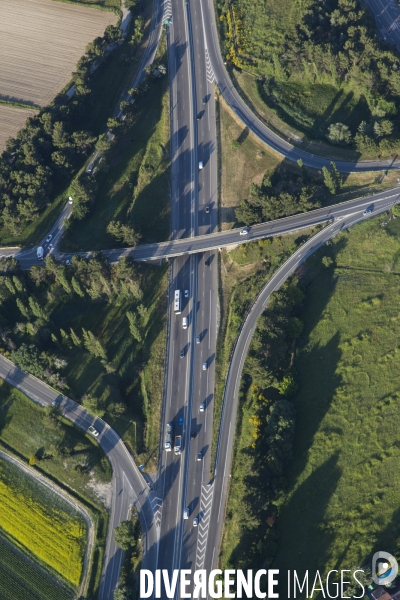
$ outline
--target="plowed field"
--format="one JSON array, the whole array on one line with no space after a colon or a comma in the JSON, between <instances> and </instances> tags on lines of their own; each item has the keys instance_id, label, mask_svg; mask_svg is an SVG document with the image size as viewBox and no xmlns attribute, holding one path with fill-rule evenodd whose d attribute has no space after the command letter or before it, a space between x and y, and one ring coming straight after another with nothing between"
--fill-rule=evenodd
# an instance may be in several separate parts
<instances>
[{"instance_id":1,"label":"plowed field","mask_svg":"<svg viewBox=\"0 0 400 600\"><path fill-rule=\"evenodd\" d=\"M96 37L102 35L107 24L117 24L117 14L92 8L49 0L0 0L0 97L16 101L31 102L40 106L46 105L68 82L77 62L84 52L86 45Z\"/></svg>"},{"instance_id":2,"label":"plowed field","mask_svg":"<svg viewBox=\"0 0 400 600\"><path fill-rule=\"evenodd\" d=\"M22 128L27 118L34 115L36 113L28 109L18 108L0 103L0 154L5 148L5 142L10 137L14 137L19 129Z\"/></svg>"}]
</instances>

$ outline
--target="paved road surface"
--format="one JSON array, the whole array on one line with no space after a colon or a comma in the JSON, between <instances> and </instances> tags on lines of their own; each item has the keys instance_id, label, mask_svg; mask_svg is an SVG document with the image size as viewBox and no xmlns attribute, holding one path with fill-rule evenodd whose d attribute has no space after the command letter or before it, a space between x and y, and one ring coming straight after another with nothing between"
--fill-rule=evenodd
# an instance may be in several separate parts
<instances>
[{"instance_id":1,"label":"paved road surface","mask_svg":"<svg viewBox=\"0 0 400 600\"><path fill-rule=\"evenodd\" d=\"M227 102L241 120L258 138L280 154L290 160L295 161L302 159L305 165L313 168L320 169L324 166L329 167L330 159L314 155L294 146L276 134L258 119L238 94L231 81L222 59L219 44L215 18L215 9L213 0L202 0L201 4L204 16L204 28L206 34L209 58L216 83ZM358 162L335 161L338 168L343 173L380 170L396 168L400 168L400 160L377 160ZM392 7L384 9L381 13L387 25L394 13L395 0L368 0L372 10L382 11L382 7ZM398 14L398 8L396 19L391 26L389 35L395 36L397 32ZM398 35L395 42L399 43Z\"/></svg>"},{"instance_id":2,"label":"paved road surface","mask_svg":"<svg viewBox=\"0 0 400 600\"><path fill-rule=\"evenodd\" d=\"M122 521L129 517L132 504L137 508L141 520L144 548L144 561L143 568L152 568L157 561L158 545L158 532L153 517L154 496L117 433L101 419L92 416L78 404L69 398L60 394L43 382L20 369L4 357L0 355L0 377L21 391L36 403L44 407L56 402L59 406L64 416L85 432L91 424L99 431L99 435L96 439L103 449L111 464L113 471L113 493L109 532L107 542L105 562L99 596L99 600L112 600L113 592L118 582L123 553L115 544L114 529Z\"/></svg>"}]
</instances>

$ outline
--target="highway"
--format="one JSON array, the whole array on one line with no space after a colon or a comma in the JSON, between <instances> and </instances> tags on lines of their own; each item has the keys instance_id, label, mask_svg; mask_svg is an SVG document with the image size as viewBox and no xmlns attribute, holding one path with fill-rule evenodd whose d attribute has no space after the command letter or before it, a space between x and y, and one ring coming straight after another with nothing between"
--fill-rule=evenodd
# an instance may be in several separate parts
<instances>
[{"instance_id":1,"label":"highway","mask_svg":"<svg viewBox=\"0 0 400 600\"><path fill-rule=\"evenodd\" d=\"M43 407L56 403L64 416L85 432L91 424L98 430L99 435L96 439L103 449L111 464L113 472L113 496L103 573L98 600L112 600L113 592L118 583L123 554L121 550L116 546L114 536L114 528L123 520L129 518L132 505L137 509L141 521L144 547L144 561L143 568L152 568L157 561L158 545L158 533L153 516L153 509L155 502L155 498L137 467L133 459L117 433L101 419L92 416L81 406L69 398L61 394L35 377L21 370L5 357L0 356L0 377L21 391L36 403Z\"/></svg>"},{"instance_id":2,"label":"highway","mask_svg":"<svg viewBox=\"0 0 400 600\"><path fill-rule=\"evenodd\" d=\"M208 56L215 81L226 101L242 122L247 127L263 142L288 160L296 161L302 159L304 164L309 167L320 169L324 166L329 167L330 159L314 155L294 146L276 134L257 118L242 99L232 83L226 69L221 55L215 17L215 9L213 0L201 0L204 18L204 29L207 40ZM395 44L400 45L397 31L399 20L399 8L394 6L395 2L390 3L389 0L369 0L370 7L374 14L378 14L378 23L385 23L392 41L396 40ZM354 162L340 161L335 162L340 172L344 173L368 171L375 171L400 168L400 160L386 159ZM395 22L390 21L394 14L397 10Z\"/></svg>"},{"instance_id":3,"label":"highway","mask_svg":"<svg viewBox=\"0 0 400 600\"><path fill-rule=\"evenodd\" d=\"M242 228L228 230L221 232L205 233L215 229L215 222L204 223L207 217L204 207L199 209L199 215L200 223L198 227L200 235L192 237L176 237L168 242L162 242L157 244L139 245L133 248L103 250L102 254L107 257L110 262L116 262L124 257L130 257L138 261L157 260L210 252L226 247L232 247L238 244L253 242L265 238L287 234L299 230L323 224L333 219L341 219L353 213L362 213L365 209L372 208L372 212L364 217L369 218L383 211L400 201L400 188L396 187L370 196L355 199L303 213L251 226L247 235L241 235ZM0 256L14 256L20 263L21 268L28 269L34 264L44 264L37 258L36 249L27 251L17 249L0 250ZM196 259L207 268L202 271L201 278L206 278L205 273L212 273L215 254L207 254ZM53 250L54 257L64 262L71 260L74 254L89 259L96 253L92 252L68 253L63 254ZM194 216L189 212L186 218L182 212L177 211L180 220L190 219ZM186 195L175 196L175 204L178 205ZM187 281L186 289L191 284L186 278L178 287L182 288ZM210 213L210 219L216 219L216 210ZM52 230L57 235L56 225ZM48 244L42 242L47 251ZM206 287L200 291L201 295ZM180 229L181 235L184 229ZM189 185L187 180L185 186Z\"/></svg>"},{"instance_id":4,"label":"highway","mask_svg":"<svg viewBox=\"0 0 400 600\"><path fill-rule=\"evenodd\" d=\"M144 569L213 569L218 560L234 437L241 372L258 318L266 306L270 294L281 285L310 254L343 229L387 210L400 199L400 189L396 188L366 198L362 198L254 226L244 235L240 229L218 232L217 159L214 89L216 83L230 106L247 127L269 146L290 160L302 159L305 165L319 169L330 161L297 149L272 132L254 116L233 87L221 58L212 0L154 0L153 16L148 45L134 84L138 84L146 66L152 62L157 47L163 16L172 18L167 28L171 109L171 240L163 243L102 251L111 263L125 256L141 261L171 259L165 392L161 425L158 480L154 493L150 491L119 436L102 419L94 419L80 406L0 357L0 375L43 406L58 400L65 416L85 431L91 422L100 432L98 440L112 463L114 493L104 569L99 599L110 600L118 582L122 553L115 545L114 528L128 516L132 502L139 510L144 538ZM209 481L218 315L218 249L321 225L326 226L309 240L279 269L257 298L243 324L232 356L226 385L213 481ZM68 264L74 253L60 253L58 245L73 206L67 203L57 221L41 244L45 252ZM381 170L400 167L400 161L370 161L366 162L335 162L341 172ZM174 435L182 435L183 451L180 455L163 450L165 424L173 423ZM0 256L15 255L24 269L41 263L35 250L2 250ZM381 11L381 30L393 15L388 3ZM182 310L177 314L174 310L174 294L177 289L182 293ZM376 11L384 5L378 0L367 0ZM93 155L87 166L93 171L98 155ZM189 508L189 519L183 520L184 508ZM93 252L76 253L89 259ZM188 328L183 328L183 318L188 320ZM364 216L365 208L372 208L372 212ZM198 518L198 527L193 526L193 518ZM206 410L199 411L203 402Z\"/></svg>"}]
</instances>

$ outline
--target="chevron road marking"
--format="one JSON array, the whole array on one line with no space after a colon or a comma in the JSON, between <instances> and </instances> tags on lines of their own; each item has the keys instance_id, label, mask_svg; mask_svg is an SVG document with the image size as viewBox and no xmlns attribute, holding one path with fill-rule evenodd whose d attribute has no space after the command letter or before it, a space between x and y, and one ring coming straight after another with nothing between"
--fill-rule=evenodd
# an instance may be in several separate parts
<instances>
[{"instance_id":1,"label":"chevron road marking","mask_svg":"<svg viewBox=\"0 0 400 600\"><path fill-rule=\"evenodd\" d=\"M156 526L161 527L162 509L162 499L154 496L150 498L150 500L153 511L155 519Z\"/></svg>"},{"instance_id":2,"label":"chevron road marking","mask_svg":"<svg viewBox=\"0 0 400 600\"><path fill-rule=\"evenodd\" d=\"M172 16L172 9L171 0L165 0L164 5L164 12L163 21L164 21L171 18Z\"/></svg>"},{"instance_id":3,"label":"chevron road marking","mask_svg":"<svg viewBox=\"0 0 400 600\"><path fill-rule=\"evenodd\" d=\"M209 487L202 485L202 490L200 502L200 507L198 531L196 554L196 569L202 569L204 565L205 556L209 529L214 486Z\"/></svg>"},{"instance_id":4,"label":"chevron road marking","mask_svg":"<svg viewBox=\"0 0 400 600\"><path fill-rule=\"evenodd\" d=\"M211 61L209 55L207 47L205 50L206 62L207 77L207 81L212 84L215 80L215 76L212 68Z\"/></svg>"}]
</instances>

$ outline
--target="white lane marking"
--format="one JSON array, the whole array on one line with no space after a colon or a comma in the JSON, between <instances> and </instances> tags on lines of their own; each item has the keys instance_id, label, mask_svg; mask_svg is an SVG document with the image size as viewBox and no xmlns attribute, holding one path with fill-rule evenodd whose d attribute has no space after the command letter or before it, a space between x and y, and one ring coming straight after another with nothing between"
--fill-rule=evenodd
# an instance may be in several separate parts
<instances>
[{"instance_id":1,"label":"white lane marking","mask_svg":"<svg viewBox=\"0 0 400 600\"><path fill-rule=\"evenodd\" d=\"M223 497L224 497L224 494L221 494L221 497L220 502L218 515L217 522L219 522L221 509ZM227 465L228 455L226 455L224 469L223 477L222 481L226 480L225 479L226 469ZM231 428L231 423L232 425L231 421L229 427L228 436L227 447L229 447L229 443Z\"/></svg>"}]
</instances>

